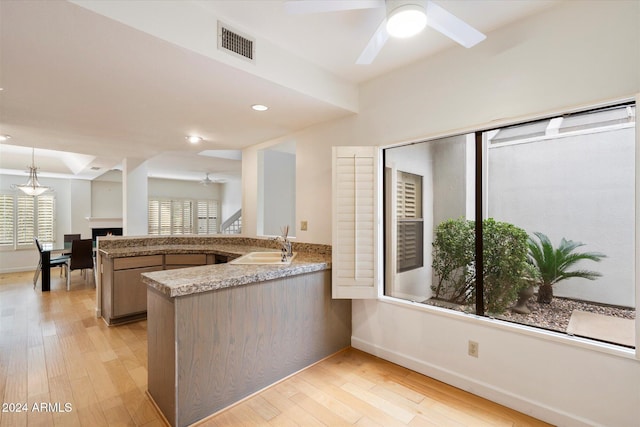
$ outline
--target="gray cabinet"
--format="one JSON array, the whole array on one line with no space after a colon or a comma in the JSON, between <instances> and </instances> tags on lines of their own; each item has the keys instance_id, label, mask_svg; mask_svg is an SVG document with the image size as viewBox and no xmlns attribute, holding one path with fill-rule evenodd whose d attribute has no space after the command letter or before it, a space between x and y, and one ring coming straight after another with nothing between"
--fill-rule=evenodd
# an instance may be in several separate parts
<instances>
[{"instance_id":1,"label":"gray cabinet","mask_svg":"<svg viewBox=\"0 0 640 427\"><path fill-rule=\"evenodd\" d=\"M213 264L224 263L228 261L228 256L215 254L175 254L136 256L117 258L110 258L101 254L102 263L101 286L101 315L109 325L128 322L145 318L147 310L147 288L141 279L141 274L154 271L184 268Z\"/></svg>"},{"instance_id":2,"label":"gray cabinet","mask_svg":"<svg viewBox=\"0 0 640 427\"><path fill-rule=\"evenodd\" d=\"M141 279L141 273L163 270L164 261L163 255L153 255L111 259L103 257L102 290L102 316L109 325L140 319L146 317L147 303L147 295L146 286Z\"/></svg>"}]
</instances>

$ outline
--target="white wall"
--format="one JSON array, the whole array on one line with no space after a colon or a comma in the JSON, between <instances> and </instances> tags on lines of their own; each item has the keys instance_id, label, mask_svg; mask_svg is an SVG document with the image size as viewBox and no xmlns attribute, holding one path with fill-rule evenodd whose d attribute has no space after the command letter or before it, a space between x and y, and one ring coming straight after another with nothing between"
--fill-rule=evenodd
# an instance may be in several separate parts
<instances>
[{"instance_id":1,"label":"white wall","mask_svg":"<svg viewBox=\"0 0 640 427\"><path fill-rule=\"evenodd\" d=\"M299 234L300 240L318 243L331 243L331 145L385 145L460 133L554 112L634 95L640 91L640 3L633 1L562 1L555 7L506 29L488 34L488 39L470 50L456 47L437 56L370 82L361 87L360 114L312 128L288 137L295 138L297 146L297 218L309 220L309 232ZM352 344L357 347L560 425L636 426L640 413L640 364L629 351L601 347L565 336L550 339L516 326L497 326L489 321L455 317L437 310L378 300L354 301ZM249 170L243 178L246 217L255 217L255 207L252 203L256 182ZM479 341L480 358L466 356L468 339Z\"/></svg>"},{"instance_id":2,"label":"white wall","mask_svg":"<svg viewBox=\"0 0 640 427\"><path fill-rule=\"evenodd\" d=\"M261 156L262 174L260 181L262 192L261 198L262 202L262 234L268 236L281 235L283 227L288 225L291 229L290 236L295 236L295 190L296 186L295 175L296 154L266 149L260 151Z\"/></svg>"},{"instance_id":3,"label":"white wall","mask_svg":"<svg viewBox=\"0 0 640 427\"><path fill-rule=\"evenodd\" d=\"M221 196L221 223L228 219L232 215L242 208L242 183L241 179L237 179L233 180L230 180L222 185Z\"/></svg>"}]
</instances>

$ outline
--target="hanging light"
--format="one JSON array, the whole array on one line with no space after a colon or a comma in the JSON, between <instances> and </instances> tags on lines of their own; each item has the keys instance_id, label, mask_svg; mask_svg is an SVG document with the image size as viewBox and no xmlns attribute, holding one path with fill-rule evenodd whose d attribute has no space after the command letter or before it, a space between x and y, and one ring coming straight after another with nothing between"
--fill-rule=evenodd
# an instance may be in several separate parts
<instances>
[{"instance_id":1,"label":"hanging light","mask_svg":"<svg viewBox=\"0 0 640 427\"><path fill-rule=\"evenodd\" d=\"M26 194L32 196L38 196L51 189L49 187L43 186L39 183L37 176L37 168L35 167L34 156L35 149L32 147L32 163L29 167L29 178L26 184L20 185L15 185L15 189L16 188L22 191Z\"/></svg>"}]
</instances>

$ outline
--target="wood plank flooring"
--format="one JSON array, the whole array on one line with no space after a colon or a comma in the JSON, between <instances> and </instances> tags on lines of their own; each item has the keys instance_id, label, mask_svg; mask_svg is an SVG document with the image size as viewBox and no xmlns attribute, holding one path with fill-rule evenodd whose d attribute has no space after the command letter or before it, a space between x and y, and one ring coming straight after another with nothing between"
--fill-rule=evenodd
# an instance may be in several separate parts
<instances>
[{"instance_id":1,"label":"wood plank flooring","mask_svg":"<svg viewBox=\"0 0 640 427\"><path fill-rule=\"evenodd\" d=\"M71 291L66 292L64 279L53 269L50 293L32 289L33 272L0 274L0 401L7 412L0 412L0 426L163 426L164 422L145 393L147 381L147 353L146 320L110 328L94 316L95 292L93 285L86 285L79 272L72 272ZM202 422L202 426L432 426L544 426L548 424L354 349L348 349ZM16 403L22 408L25 412L16 412Z\"/></svg>"}]
</instances>

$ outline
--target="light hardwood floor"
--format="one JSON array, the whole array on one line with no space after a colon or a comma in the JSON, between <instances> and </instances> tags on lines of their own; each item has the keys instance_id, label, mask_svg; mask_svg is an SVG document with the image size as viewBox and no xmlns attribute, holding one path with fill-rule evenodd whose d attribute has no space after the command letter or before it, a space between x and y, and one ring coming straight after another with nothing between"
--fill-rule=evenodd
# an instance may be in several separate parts
<instances>
[{"instance_id":1,"label":"light hardwood floor","mask_svg":"<svg viewBox=\"0 0 640 427\"><path fill-rule=\"evenodd\" d=\"M58 270L52 270L52 291L46 294L32 288L33 273L0 274L0 397L5 410L15 410L15 404L26 405L26 412L0 412L0 426L163 426L163 421L146 394L147 370L146 320L110 328L94 316L95 290L92 284L86 285L79 272L72 273L71 291L66 292L64 279L58 277ZM337 426L346 425L371 426L543 426L548 424L354 349L349 349L319 363L203 422L202 426Z\"/></svg>"}]
</instances>

